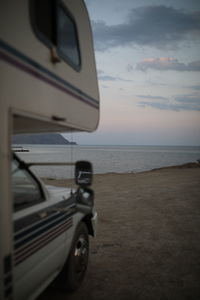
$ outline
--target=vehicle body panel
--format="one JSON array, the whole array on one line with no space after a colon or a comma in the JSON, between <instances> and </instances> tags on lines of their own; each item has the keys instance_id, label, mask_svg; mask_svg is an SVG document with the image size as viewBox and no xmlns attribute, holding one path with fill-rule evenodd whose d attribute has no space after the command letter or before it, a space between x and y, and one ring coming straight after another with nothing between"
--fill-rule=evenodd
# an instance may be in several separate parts
<instances>
[{"instance_id":1,"label":"vehicle body panel","mask_svg":"<svg viewBox=\"0 0 200 300\"><path fill-rule=\"evenodd\" d=\"M52 191L37 181L43 192L44 201L19 211L14 211L13 205L14 197L12 187L11 164L13 156L11 146L12 135L17 133L83 131L92 131L96 129L99 119L99 97L95 62L91 29L86 7L83 0L63 0L62 3L74 18L77 28L81 59L81 64L79 70L75 69L60 56L58 64L52 59L53 47L45 44L37 35L31 6L32 1L22 0L18 1L2 0L0 4L0 167L0 260L1 264L0 271L0 299L34 299L59 272L69 253L74 233L80 221L86 217L86 213L80 210L75 204L76 194L72 195L68 190L63 198L61 191L57 191L57 196L50 197ZM91 210L89 221L96 215ZM55 3L61 4L59 0Z\"/></svg>"}]
</instances>

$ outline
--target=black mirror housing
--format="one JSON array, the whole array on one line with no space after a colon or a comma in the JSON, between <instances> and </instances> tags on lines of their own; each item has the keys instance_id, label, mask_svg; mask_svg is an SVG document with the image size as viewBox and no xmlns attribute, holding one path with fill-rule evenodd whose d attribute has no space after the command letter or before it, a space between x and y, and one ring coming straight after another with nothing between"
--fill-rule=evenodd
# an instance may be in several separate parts
<instances>
[{"instance_id":1,"label":"black mirror housing","mask_svg":"<svg viewBox=\"0 0 200 300\"><path fill-rule=\"evenodd\" d=\"M76 184L80 186L81 187L86 187L91 185L92 183L93 172L92 165L90 162L86 161L77 161L75 165L75 180Z\"/></svg>"}]
</instances>

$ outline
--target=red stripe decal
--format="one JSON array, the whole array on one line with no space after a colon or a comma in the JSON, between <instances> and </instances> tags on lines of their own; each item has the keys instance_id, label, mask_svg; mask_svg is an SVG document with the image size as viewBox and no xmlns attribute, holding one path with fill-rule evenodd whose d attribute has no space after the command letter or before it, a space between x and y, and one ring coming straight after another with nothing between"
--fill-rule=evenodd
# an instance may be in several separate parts
<instances>
[{"instance_id":1,"label":"red stripe decal","mask_svg":"<svg viewBox=\"0 0 200 300\"><path fill-rule=\"evenodd\" d=\"M62 91L63 92L68 94L79 100L80 100L97 109L98 109L97 105L96 105L92 103L88 100L82 97L77 95L61 85L55 82L41 74L37 71L31 68L16 60L2 52L0 52L0 58L12 65L13 65L19 69L23 70L24 72L28 73L34 77L35 77Z\"/></svg>"},{"instance_id":2,"label":"red stripe decal","mask_svg":"<svg viewBox=\"0 0 200 300\"><path fill-rule=\"evenodd\" d=\"M65 223L61 225L52 231L51 231L47 234L42 236L32 243L31 244L33 246L30 246L30 244L28 246L21 249L22 251L20 252L19 250L15 252L15 265L19 264L21 262L41 248L46 245L61 234L72 226L72 222L65 222Z\"/></svg>"}]
</instances>

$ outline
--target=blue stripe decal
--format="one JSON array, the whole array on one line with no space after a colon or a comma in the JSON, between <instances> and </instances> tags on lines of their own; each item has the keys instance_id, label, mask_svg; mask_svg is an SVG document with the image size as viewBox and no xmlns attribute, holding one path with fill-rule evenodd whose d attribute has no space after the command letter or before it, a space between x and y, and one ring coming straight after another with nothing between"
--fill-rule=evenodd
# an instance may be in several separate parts
<instances>
[{"instance_id":1,"label":"blue stripe decal","mask_svg":"<svg viewBox=\"0 0 200 300\"><path fill-rule=\"evenodd\" d=\"M11 255L8 255L4 257L4 294L5 298L10 299L12 298L12 294L13 290L12 283L13 279L12 276L12 259Z\"/></svg>"},{"instance_id":2,"label":"blue stripe decal","mask_svg":"<svg viewBox=\"0 0 200 300\"><path fill-rule=\"evenodd\" d=\"M70 217L65 215L63 217L56 221L56 220L52 223L47 226L46 226L42 228L38 231L20 241L15 243L14 248L15 250L19 248L25 244L26 244L37 237L44 233L50 229L54 227L59 224L68 219L70 219ZM59 216L63 214L61 212L61 214Z\"/></svg>"},{"instance_id":3,"label":"blue stripe decal","mask_svg":"<svg viewBox=\"0 0 200 300\"><path fill-rule=\"evenodd\" d=\"M55 214L47 219L43 220L42 222L40 221L36 224L27 229L22 232L19 233L14 236L14 240L16 241L22 238L32 232L36 230L53 221L54 220L58 219L62 214L63 213L60 213L55 215Z\"/></svg>"},{"instance_id":4,"label":"blue stripe decal","mask_svg":"<svg viewBox=\"0 0 200 300\"><path fill-rule=\"evenodd\" d=\"M4 257L4 274L5 274L9 273L12 269L12 259L11 255L8 255Z\"/></svg>"},{"instance_id":5,"label":"blue stripe decal","mask_svg":"<svg viewBox=\"0 0 200 300\"><path fill-rule=\"evenodd\" d=\"M60 88L56 86L56 82L59 83L63 84L65 87L70 88L74 92L78 94L73 96L80 100L87 102L87 104L90 104L96 108L100 107L99 106L99 102L79 89L78 89L65 80L53 73L36 62L23 54L14 48L10 46L1 40L0 41L0 47L14 56L26 63L35 68L39 71L55 80L56 81L54 85L54 87ZM41 79L39 75L37 79ZM31 71L34 72L34 70Z\"/></svg>"},{"instance_id":6,"label":"blue stripe decal","mask_svg":"<svg viewBox=\"0 0 200 300\"><path fill-rule=\"evenodd\" d=\"M51 230L35 239L30 243L22 248L18 249L20 250L15 251L15 254L14 259L15 265L17 265L22 262L45 246L49 243L68 230L72 225L72 218L69 219L63 223L59 224L56 228L56 229Z\"/></svg>"}]
</instances>

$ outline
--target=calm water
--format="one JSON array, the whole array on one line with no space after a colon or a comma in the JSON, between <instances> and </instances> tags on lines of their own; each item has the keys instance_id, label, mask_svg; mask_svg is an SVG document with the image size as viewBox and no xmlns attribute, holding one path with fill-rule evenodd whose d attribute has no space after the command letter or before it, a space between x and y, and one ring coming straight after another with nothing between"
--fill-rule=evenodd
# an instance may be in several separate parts
<instances>
[{"instance_id":1,"label":"calm water","mask_svg":"<svg viewBox=\"0 0 200 300\"><path fill-rule=\"evenodd\" d=\"M18 154L24 161L41 162L67 162L81 160L90 160L93 164L94 173L104 173L115 172L119 173L130 172L139 172L161 167L183 164L189 162L194 162L200 159L200 147L194 147L148 146L61 146L55 145L57 146L24 145L24 148L29 149L31 152L19 153ZM48 167L34 167L34 171L40 176L54 178L68 178L73 177L73 167Z\"/></svg>"}]
</instances>

